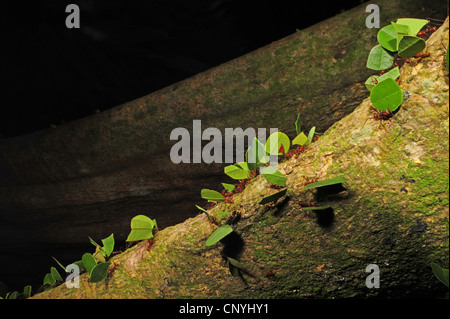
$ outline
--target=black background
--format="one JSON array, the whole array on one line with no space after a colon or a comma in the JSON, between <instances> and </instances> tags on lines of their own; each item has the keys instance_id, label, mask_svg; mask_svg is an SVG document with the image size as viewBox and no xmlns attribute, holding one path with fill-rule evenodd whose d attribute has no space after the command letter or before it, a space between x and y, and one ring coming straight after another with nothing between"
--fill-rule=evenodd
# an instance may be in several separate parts
<instances>
[{"instance_id":1,"label":"black background","mask_svg":"<svg viewBox=\"0 0 450 319\"><path fill-rule=\"evenodd\" d=\"M27 1L8 0L2 2L0 14L2 50L0 54L2 83L1 90L0 136L5 138L29 133L93 114L145 95L176 82L242 55L325 19L360 4L361 0L332 1L246 0L75 0L43 0ZM70 2L79 5L81 29L68 29L65 24L66 7Z\"/></svg>"}]
</instances>

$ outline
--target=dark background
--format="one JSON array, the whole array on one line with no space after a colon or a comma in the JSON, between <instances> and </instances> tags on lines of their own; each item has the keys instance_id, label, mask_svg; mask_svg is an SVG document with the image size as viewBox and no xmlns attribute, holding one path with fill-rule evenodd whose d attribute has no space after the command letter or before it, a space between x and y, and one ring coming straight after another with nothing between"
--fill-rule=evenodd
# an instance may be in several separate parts
<instances>
[{"instance_id":1,"label":"dark background","mask_svg":"<svg viewBox=\"0 0 450 319\"><path fill-rule=\"evenodd\" d=\"M28 1L8 0L2 2L0 14L2 50L0 54L2 83L1 90L0 137L10 137L29 133L93 114L145 95L237 57L339 13L360 4L361 0L332 1L244 0L141 0L42 0ZM66 14L65 9L69 3L78 4L80 11L81 29L68 29L65 25Z\"/></svg>"},{"instance_id":2,"label":"dark background","mask_svg":"<svg viewBox=\"0 0 450 319\"><path fill-rule=\"evenodd\" d=\"M0 41L1 81L0 137L5 138L31 133L93 114L145 95L237 57L319 22L360 4L361 0L334 1L328 0L312 1L264 0L105 0L37 0L28 2L8 0L2 2L0 13ZM25 284L32 284L35 289L42 283L43 273L35 272L0 279L8 285L10 290L21 290ZM48 271L50 265L56 266L49 257L54 255L64 262L64 254L54 252L56 248L77 256L86 251L86 247L49 247L41 261ZM70 2L80 6L81 29L66 29L65 19L69 14L64 11ZM38 263L39 256L29 256L30 267ZM11 260L23 255L24 251L16 251ZM87 243L88 250L93 248Z\"/></svg>"}]
</instances>

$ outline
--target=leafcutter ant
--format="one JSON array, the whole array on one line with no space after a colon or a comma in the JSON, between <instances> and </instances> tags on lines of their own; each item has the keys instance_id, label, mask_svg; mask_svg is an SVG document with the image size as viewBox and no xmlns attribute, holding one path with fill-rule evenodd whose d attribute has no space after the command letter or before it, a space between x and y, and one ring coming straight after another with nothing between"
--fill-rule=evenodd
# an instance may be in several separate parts
<instances>
[{"instance_id":1,"label":"leafcutter ant","mask_svg":"<svg viewBox=\"0 0 450 319\"><path fill-rule=\"evenodd\" d=\"M381 111L376 109L372 106L370 107L376 112L373 116L373 117L366 119L363 126L366 124L369 119L379 120L380 122L390 120L394 115L394 114L391 110L387 109L385 111ZM382 123L383 127L385 126Z\"/></svg>"},{"instance_id":2,"label":"leafcutter ant","mask_svg":"<svg viewBox=\"0 0 450 319\"><path fill-rule=\"evenodd\" d=\"M114 263L112 268L108 269L108 276L112 276L111 275L117 267L119 265L116 263Z\"/></svg>"}]
</instances>

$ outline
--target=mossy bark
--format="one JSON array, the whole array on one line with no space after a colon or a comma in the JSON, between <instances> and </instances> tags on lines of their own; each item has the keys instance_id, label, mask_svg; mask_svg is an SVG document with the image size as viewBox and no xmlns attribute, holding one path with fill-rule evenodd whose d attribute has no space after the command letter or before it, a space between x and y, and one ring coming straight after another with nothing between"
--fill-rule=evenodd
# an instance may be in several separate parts
<instances>
[{"instance_id":1,"label":"mossy bark","mask_svg":"<svg viewBox=\"0 0 450 319\"><path fill-rule=\"evenodd\" d=\"M208 213L217 219L214 224L203 214L158 232L152 245L145 241L112 259L118 266L109 278L99 284L89 284L87 275L81 275L81 289L68 289L63 285L36 295L36 298L294 298L388 297L392 298L415 297L448 297L448 289L435 278L429 266L430 262L448 262L449 230L449 138L449 99L448 74L445 70L445 49L443 44L448 44L448 20L426 43L431 56L423 59L415 59L401 68L400 85L406 95L400 109L391 120L382 122L371 119L374 113L367 98L350 114L329 128L319 140L312 144L298 157L279 164L279 168L287 177L288 196L269 207L258 204L263 196L275 192L261 175L253 179L242 193L235 195L233 204L218 204ZM342 188L304 190L304 184L312 179L323 180L342 175L347 181ZM205 241L218 226L230 222L235 231L214 247L205 247ZM380 288L367 289L365 281L368 274L364 271L369 264L376 264L380 270ZM238 259L245 269L239 277L232 277L223 256ZM312 202L333 207L323 211L303 210L299 202ZM218 217L223 209L235 212L235 217Z\"/></svg>"}]
</instances>

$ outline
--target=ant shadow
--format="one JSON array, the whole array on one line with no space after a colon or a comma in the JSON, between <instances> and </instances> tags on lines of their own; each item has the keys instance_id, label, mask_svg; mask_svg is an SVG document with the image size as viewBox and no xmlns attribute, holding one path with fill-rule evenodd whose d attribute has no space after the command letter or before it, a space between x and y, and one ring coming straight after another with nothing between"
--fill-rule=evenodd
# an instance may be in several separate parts
<instances>
[{"instance_id":1,"label":"ant shadow","mask_svg":"<svg viewBox=\"0 0 450 319\"><path fill-rule=\"evenodd\" d=\"M340 183L339 184L335 184L317 188L317 191L315 195L315 200L318 202L325 202L329 203L348 199L351 196L348 190ZM335 216L333 207L329 207L319 210L315 210L316 220L319 226L326 229L330 229L333 225L335 221Z\"/></svg>"},{"instance_id":2,"label":"ant shadow","mask_svg":"<svg viewBox=\"0 0 450 319\"><path fill-rule=\"evenodd\" d=\"M234 231L228 235L221 240L221 242L223 245L222 252L221 250L221 255L235 259L239 259L239 258L242 253L243 252L245 243L242 237Z\"/></svg>"},{"instance_id":3,"label":"ant shadow","mask_svg":"<svg viewBox=\"0 0 450 319\"><path fill-rule=\"evenodd\" d=\"M334 216L334 212L333 208L330 207L322 210L316 210L315 212L316 216L316 220L319 226L326 229L331 228L333 224L335 219Z\"/></svg>"}]
</instances>

